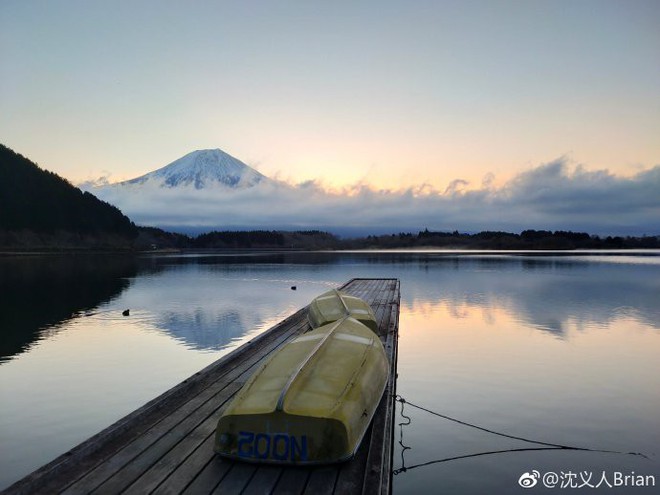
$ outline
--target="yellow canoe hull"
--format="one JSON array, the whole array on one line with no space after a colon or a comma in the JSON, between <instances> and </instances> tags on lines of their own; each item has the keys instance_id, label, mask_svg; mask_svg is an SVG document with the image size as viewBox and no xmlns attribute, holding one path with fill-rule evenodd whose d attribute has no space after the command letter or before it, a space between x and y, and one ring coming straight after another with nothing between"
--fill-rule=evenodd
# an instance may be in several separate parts
<instances>
[{"instance_id":1,"label":"yellow canoe hull","mask_svg":"<svg viewBox=\"0 0 660 495\"><path fill-rule=\"evenodd\" d=\"M331 290L319 296L312 301L309 307L308 314L308 319L311 327L316 328L338 320L347 315L351 316L365 325L374 332L378 332L378 327L375 316L372 309L366 302L359 298L337 290Z\"/></svg>"},{"instance_id":2,"label":"yellow canoe hull","mask_svg":"<svg viewBox=\"0 0 660 495\"><path fill-rule=\"evenodd\" d=\"M283 347L249 379L227 408L218 423L215 442L215 451L225 457L253 462L288 464L315 464L332 463L350 459L356 452L380 400L388 380L388 360L381 342L377 335L357 320L347 316L335 322L320 326L296 338Z\"/></svg>"}]
</instances>

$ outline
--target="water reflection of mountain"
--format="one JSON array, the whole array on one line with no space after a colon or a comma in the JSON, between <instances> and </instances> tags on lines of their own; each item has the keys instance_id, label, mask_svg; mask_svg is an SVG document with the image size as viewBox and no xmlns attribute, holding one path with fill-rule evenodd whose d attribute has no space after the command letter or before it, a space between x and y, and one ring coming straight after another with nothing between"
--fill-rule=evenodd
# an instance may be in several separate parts
<instances>
[{"instance_id":1,"label":"water reflection of mountain","mask_svg":"<svg viewBox=\"0 0 660 495\"><path fill-rule=\"evenodd\" d=\"M217 350L223 348L233 341L243 336L250 330L259 325L259 321L246 322L246 315L238 311L230 310L224 313L209 313L198 308L195 312L179 313L168 312L158 319L156 324L176 339L181 341L189 347L200 350Z\"/></svg>"},{"instance_id":2,"label":"water reflection of mountain","mask_svg":"<svg viewBox=\"0 0 660 495\"><path fill-rule=\"evenodd\" d=\"M615 319L625 315L632 317L653 328L660 329L660 306L657 301L660 290L660 264L607 263L565 258L527 258L510 256L506 257L448 257L442 258L424 257L417 259L418 274L410 274L415 282L406 285L402 280L404 302L413 303L444 303L458 314L461 306L506 309L530 326L562 336L569 321L579 326L583 324L607 326Z\"/></svg>"},{"instance_id":3,"label":"water reflection of mountain","mask_svg":"<svg viewBox=\"0 0 660 495\"><path fill-rule=\"evenodd\" d=\"M137 271L133 258L120 256L104 256L101 263L98 256L54 256L0 257L0 328L2 335L0 342L0 362L26 350L48 329L77 313L89 310L115 297L129 286L129 277L133 277Z\"/></svg>"},{"instance_id":4,"label":"water reflection of mountain","mask_svg":"<svg viewBox=\"0 0 660 495\"><path fill-rule=\"evenodd\" d=\"M215 350L223 348L253 330L263 327L267 322L288 309L292 311L306 304L308 296L304 289L293 291L289 288L294 282L286 279L289 274L282 263L253 263L249 257L241 257L239 263L232 259L228 264L224 258L212 257L213 261L204 256L199 257L165 258L148 260L159 268L141 272L129 291L122 296L122 305L151 315L148 323L191 348L201 350Z\"/></svg>"}]
</instances>

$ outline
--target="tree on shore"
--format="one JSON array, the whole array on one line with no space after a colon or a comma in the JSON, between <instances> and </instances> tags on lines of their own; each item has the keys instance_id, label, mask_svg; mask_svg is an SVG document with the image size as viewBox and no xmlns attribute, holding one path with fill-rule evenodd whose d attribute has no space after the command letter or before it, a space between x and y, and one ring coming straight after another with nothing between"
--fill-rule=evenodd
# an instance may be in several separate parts
<instances>
[{"instance_id":1,"label":"tree on shore","mask_svg":"<svg viewBox=\"0 0 660 495\"><path fill-rule=\"evenodd\" d=\"M137 236L137 228L119 209L100 200L88 192L83 192L56 174L42 169L36 164L19 154L0 144L0 233L4 234L4 239L37 238L47 242L84 240L87 242L100 240L104 237L113 239L113 243L128 243Z\"/></svg>"}]
</instances>

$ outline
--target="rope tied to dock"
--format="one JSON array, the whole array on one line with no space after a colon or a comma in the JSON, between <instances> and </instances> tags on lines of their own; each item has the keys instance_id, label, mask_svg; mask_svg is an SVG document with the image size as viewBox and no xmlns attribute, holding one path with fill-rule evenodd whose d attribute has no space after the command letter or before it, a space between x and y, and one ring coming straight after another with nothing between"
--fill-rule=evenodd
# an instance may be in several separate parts
<instances>
[{"instance_id":1,"label":"rope tied to dock","mask_svg":"<svg viewBox=\"0 0 660 495\"><path fill-rule=\"evenodd\" d=\"M488 455L513 452L558 450L582 451L591 452L638 456L649 459L647 455L637 452L627 452L579 447L547 442L508 434L500 432L442 414L411 402L399 395L394 395L394 400L402 404L401 415L408 422L399 424L400 427L411 424L411 419L403 413L405 404L409 406L443 419L491 434L528 443L542 446L544 447L534 447L510 449L477 453L451 457L435 460L407 467L404 462L403 455L405 451L412 448L403 444L403 429L400 430L400 439L399 443L402 448L402 467L393 471L394 476L415 468L429 465L439 463Z\"/></svg>"}]
</instances>

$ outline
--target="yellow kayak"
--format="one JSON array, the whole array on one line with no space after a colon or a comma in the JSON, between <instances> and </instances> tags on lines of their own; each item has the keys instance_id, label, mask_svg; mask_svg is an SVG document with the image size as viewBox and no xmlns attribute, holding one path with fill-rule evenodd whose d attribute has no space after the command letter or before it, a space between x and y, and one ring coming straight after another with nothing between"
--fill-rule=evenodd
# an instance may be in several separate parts
<instances>
[{"instance_id":1,"label":"yellow kayak","mask_svg":"<svg viewBox=\"0 0 660 495\"><path fill-rule=\"evenodd\" d=\"M331 290L315 298L309 306L308 317L309 322L312 328L315 328L337 320L347 315L349 315L369 327L372 331L377 332L378 327L374 313L370 306L360 298L346 294L337 290Z\"/></svg>"},{"instance_id":2,"label":"yellow kayak","mask_svg":"<svg viewBox=\"0 0 660 495\"><path fill-rule=\"evenodd\" d=\"M388 360L379 337L362 323L352 316L344 315L341 319L318 327L297 337L277 351L268 362L252 376L231 402L218 422L215 441L215 451L222 456L246 461L288 464L313 464L332 463L352 458L359 446L384 391L388 377Z\"/></svg>"}]
</instances>

